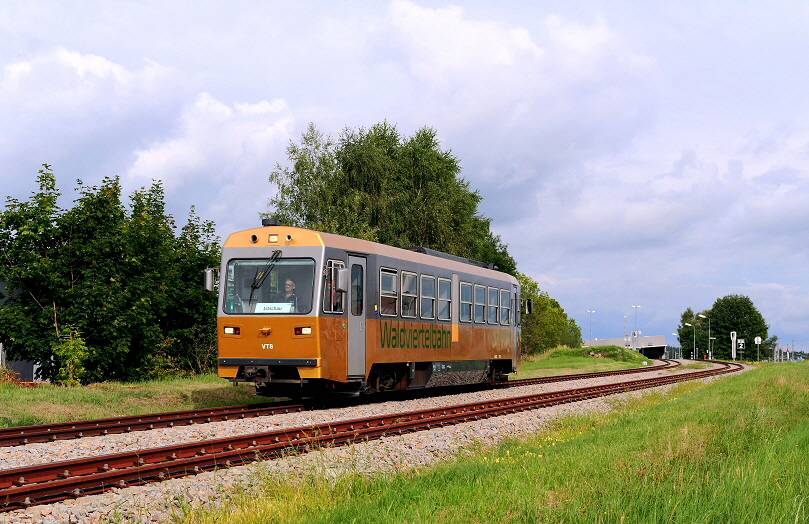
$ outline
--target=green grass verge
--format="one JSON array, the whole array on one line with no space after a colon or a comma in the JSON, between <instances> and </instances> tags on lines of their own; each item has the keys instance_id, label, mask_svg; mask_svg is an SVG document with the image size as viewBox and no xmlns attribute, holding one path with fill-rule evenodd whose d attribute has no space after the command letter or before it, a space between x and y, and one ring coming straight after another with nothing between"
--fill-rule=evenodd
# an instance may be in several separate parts
<instances>
[{"instance_id":1,"label":"green grass verge","mask_svg":"<svg viewBox=\"0 0 809 524\"><path fill-rule=\"evenodd\" d=\"M510 376L512 380L565 374L586 373L618 370L634 368L654 364L638 352L615 346L603 346L572 349L560 348L535 356L527 356L522 359L518 367L518 374Z\"/></svg>"},{"instance_id":2,"label":"green grass verge","mask_svg":"<svg viewBox=\"0 0 809 524\"><path fill-rule=\"evenodd\" d=\"M371 477L348 473L335 479L304 472L293 475L268 474L255 485L227 501L227 511L191 511L183 520L190 523L273 522L424 522L447 523L463 522L640 523L795 523L809 520L809 363L770 365L706 385L687 383L675 387L666 395L650 393L605 415L564 418L550 430L522 440L512 440L490 449L432 467Z\"/></svg>"},{"instance_id":3,"label":"green grass verge","mask_svg":"<svg viewBox=\"0 0 809 524\"><path fill-rule=\"evenodd\" d=\"M35 388L25 388L6 383L0 384L0 427L6 427L80 420L231 405L266 402L267 398L255 397L253 385L240 384L236 386L214 375L203 375L195 377L159 380L127 384L109 382L80 387L63 387L45 384Z\"/></svg>"}]
</instances>

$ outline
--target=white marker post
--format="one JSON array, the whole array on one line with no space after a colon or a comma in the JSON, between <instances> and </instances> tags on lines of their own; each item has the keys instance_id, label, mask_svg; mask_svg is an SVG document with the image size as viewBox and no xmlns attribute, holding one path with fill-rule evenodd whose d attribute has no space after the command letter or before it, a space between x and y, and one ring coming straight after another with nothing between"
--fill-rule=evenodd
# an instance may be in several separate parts
<instances>
[{"instance_id":1,"label":"white marker post","mask_svg":"<svg viewBox=\"0 0 809 524\"><path fill-rule=\"evenodd\" d=\"M732 358L735 362L736 358L736 333L737 332L734 331L730 332L731 341L732 357Z\"/></svg>"},{"instance_id":2,"label":"white marker post","mask_svg":"<svg viewBox=\"0 0 809 524\"><path fill-rule=\"evenodd\" d=\"M760 361L760 345L762 340L760 336L758 336L754 339L757 346L757 361Z\"/></svg>"}]
</instances>

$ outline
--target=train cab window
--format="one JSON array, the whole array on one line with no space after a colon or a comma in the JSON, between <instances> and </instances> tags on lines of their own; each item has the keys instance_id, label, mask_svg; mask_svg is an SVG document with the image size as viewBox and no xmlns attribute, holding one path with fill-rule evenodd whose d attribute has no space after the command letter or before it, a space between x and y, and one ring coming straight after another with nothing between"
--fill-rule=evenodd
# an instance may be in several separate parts
<instances>
[{"instance_id":1,"label":"train cab window","mask_svg":"<svg viewBox=\"0 0 809 524\"><path fill-rule=\"evenodd\" d=\"M437 318L440 320L451 320L451 294L452 290L451 281L447 279L439 278L438 281L438 305Z\"/></svg>"},{"instance_id":2,"label":"train cab window","mask_svg":"<svg viewBox=\"0 0 809 524\"><path fill-rule=\"evenodd\" d=\"M398 312L397 271L392 269L380 268L380 314L384 316L396 316Z\"/></svg>"},{"instance_id":3,"label":"train cab window","mask_svg":"<svg viewBox=\"0 0 809 524\"><path fill-rule=\"evenodd\" d=\"M472 284L463 282L460 282L460 321L465 322L471 322L472 320L473 301L472 292Z\"/></svg>"},{"instance_id":4,"label":"train cab window","mask_svg":"<svg viewBox=\"0 0 809 524\"><path fill-rule=\"evenodd\" d=\"M417 275L414 273L402 271L401 276L401 317L415 318L416 314L418 291L417 286L418 284Z\"/></svg>"},{"instance_id":5,"label":"train cab window","mask_svg":"<svg viewBox=\"0 0 809 524\"><path fill-rule=\"evenodd\" d=\"M484 286L476 285L474 287L475 294L474 292L475 311L474 312L475 316L474 318L476 323L485 323L486 319L485 315L486 303L486 289Z\"/></svg>"},{"instance_id":6,"label":"train cab window","mask_svg":"<svg viewBox=\"0 0 809 524\"><path fill-rule=\"evenodd\" d=\"M358 264L353 264L351 268L351 311L353 316L360 316L363 312L363 298L364 294L363 285L363 267Z\"/></svg>"},{"instance_id":7,"label":"train cab window","mask_svg":"<svg viewBox=\"0 0 809 524\"><path fill-rule=\"evenodd\" d=\"M498 324L499 304L499 289L488 287L488 323L493 324Z\"/></svg>"},{"instance_id":8,"label":"train cab window","mask_svg":"<svg viewBox=\"0 0 809 524\"><path fill-rule=\"evenodd\" d=\"M435 316L435 288L436 282L435 277L426 275L421 275L421 318L426 319L433 319Z\"/></svg>"},{"instance_id":9,"label":"train cab window","mask_svg":"<svg viewBox=\"0 0 809 524\"><path fill-rule=\"evenodd\" d=\"M324 288L323 311L327 313L343 313L344 309L344 293L341 293L336 290L337 280L337 270L345 267L344 261L339 260L327 260L324 275Z\"/></svg>"},{"instance_id":10,"label":"train cab window","mask_svg":"<svg viewBox=\"0 0 809 524\"><path fill-rule=\"evenodd\" d=\"M315 263L313 259L263 258L265 259L233 259L228 261L226 271L223 309L226 314L308 314L312 308L314 288Z\"/></svg>"},{"instance_id":11,"label":"train cab window","mask_svg":"<svg viewBox=\"0 0 809 524\"><path fill-rule=\"evenodd\" d=\"M505 325L510 325L510 311L511 313L510 293L508 290L504 290L500 289L500 324Z\"/></svg>"}]
</instances>

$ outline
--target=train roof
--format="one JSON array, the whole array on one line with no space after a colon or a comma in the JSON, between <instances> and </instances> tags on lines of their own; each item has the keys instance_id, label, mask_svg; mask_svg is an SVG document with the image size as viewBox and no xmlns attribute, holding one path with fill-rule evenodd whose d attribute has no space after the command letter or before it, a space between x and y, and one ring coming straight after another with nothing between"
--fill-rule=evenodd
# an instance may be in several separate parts
<instances>
[{"instance_id":1,"label":"train roof","mask_svg":"<svg viewBox=\"0 0 809 524\"><path fill-rule=\"evenodd\" d=\"M410 248L400 248L366 240L294 227L278 225L270 225L236 232L229 235L223 246L224 249L242 247L240 248L272 247L282 249L287 246L300 247L306 246L339 248L351 252L373 254L452 269L460 272L504 279L517 283L516 279L509 274L498 271L484 263L422 247Z\"/></svg>"},{"instance_id":2,"label":"train roof","mask_svg":"<svg viewBox=\"0 0 809 524\"><path fill-rule=\"evenodd\" d=\"M423 247L408 247L407 250L425 254L458 262L469 264L480 267L491 269L497 269L493 264L489 264L471 259L466 258Z\"/></svg>"}]
</instances>

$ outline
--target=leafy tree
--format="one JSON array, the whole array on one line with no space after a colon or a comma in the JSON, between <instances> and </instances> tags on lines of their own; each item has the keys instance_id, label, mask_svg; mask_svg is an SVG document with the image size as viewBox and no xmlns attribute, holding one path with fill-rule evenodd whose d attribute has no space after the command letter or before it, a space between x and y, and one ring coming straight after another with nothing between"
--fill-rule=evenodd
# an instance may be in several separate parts
<instances>
[{"instance_id":1,"label":"leafy tree","mask_svg":"<svg viewBox=\"0 0 809 524\"><path fill-rule=\"evenodd\" d=\"M8 298L0 308L0 331L9 337L11 357L39 362L43 377L87 381L114 379L133 379L153 375L153 370L167 365L200 372L201 365L210 366L210 357L201 359L195 339L215 329L215 297L204 292L199 284L203 268L218 264L219 247L210 222L200 220L192 208L188 223L176 237L173 218L165 213L164 194L159 182L131 194L129 210L121 202L121 190L118 178L105 178L99 187L86 187L79 181L79 196L71 209L61 210L56 205L55 178L47 164L39 175L40 190L26 203L9 197L6 208L0 215L0 281L7 281Z\"/></svg>"},{"instance_id":2,"label":"leafy tree","mask_svg":"<svg viewBox=\"0 0 809 524\"><path fill-rule=\"evenodd\" d=\"M758 311L749 297L735 294L717 299L709 310L696 314L689 307L682 315L678 333L684 356L689 355L695 339L700 356L708 351L708 331L710 318L710 336L716 338L711 342L714 358L728 360L732 358L730 333L735 331L738 339L744 339L746 344L743 357L747 360L756 357L755 337L762 337L761 354L762 358L771 357L777 337L768 338L768 326L762 314ZM692 325L686 327L685 322Z\"/></svg>"},{"instance_id":3,"label":"leafy tree","mask_svg":"<svg viewBox=\"0 0 809 524\"><path fill-rule=\"evenodd\" d=\"M269 202L270 211L265 215L272 215L287 224L365 239L399 247L423 246L497 265L500 270L516 274L516 264L499 238L490 231L490 220L478 213L481 198L460 175L458 160L448 151L442 151L434 130L423 127L411 137L403 137L394 126L384 122L367 129L345 129L336 142L319 132L311 123L298 144L292 142L286 150L292 167L277 165L270 175L270 181L278 186L278 192Z\"/></svg>"}]
</instances>

